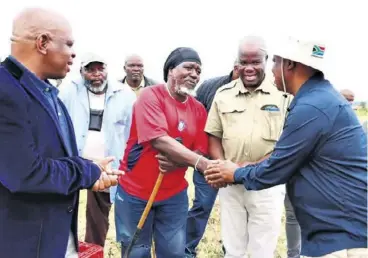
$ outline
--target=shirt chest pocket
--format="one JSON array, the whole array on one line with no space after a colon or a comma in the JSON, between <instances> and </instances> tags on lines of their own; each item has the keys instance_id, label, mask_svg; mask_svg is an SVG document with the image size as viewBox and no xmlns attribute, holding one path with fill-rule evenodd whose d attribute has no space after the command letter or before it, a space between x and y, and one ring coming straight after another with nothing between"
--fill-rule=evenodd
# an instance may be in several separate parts
<instances>
[{"instance_id":1,"label":"shirt chest pocket","mask_svg":"<svg viewBox=\"0 0 368 258\"><path fill-rule=\"evenodd\" d=\"M244 126L246 126L246 106L244 105L230 105L222 104L220 107L221 116L223 133L223 138L236 138L244 134L244 130L245 130Z\"/></svg>"},{"instance_id":2,"label":"shirt chest pocket","mask_svg":"<svg viewBox=\"0 0 368 258\"><path fill-rule=\"evenodd\" d=\"M262 110L261 108L260 113L260 117L263 121L263 125L261 129L261 136L264 140L268 141L272 141L276 142L279 138L280 137L283 125L283 118L282 113L278 110Z\"/></svg>"}]
</instances>

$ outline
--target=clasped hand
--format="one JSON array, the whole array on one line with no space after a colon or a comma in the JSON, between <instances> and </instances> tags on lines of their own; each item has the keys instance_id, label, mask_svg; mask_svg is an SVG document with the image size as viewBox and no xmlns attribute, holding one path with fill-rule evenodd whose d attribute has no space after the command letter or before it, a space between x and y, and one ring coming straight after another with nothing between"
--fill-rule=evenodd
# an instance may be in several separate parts
<instances>
[{"instance_id":1,"label":"clasped hand","mask_svg":"<svg viewBox=\"0 0 368 258\"><path fill-rule=\"evenodd\" d=\"M234 182L234 176L235 170L240 167L239 166L229 160L213 160L207 167L207 168L204 172L205 180L206 178L207 183L211 185L212 187L217 188L225 187L229 184L235 183Z\"/></svg>"},{"instance_id":2,"label":"clasped hand","mask_svg":"<svg viewBox=\"0 0 368 258\"><path fill-rule=\"evenodd\" d=\"M208 184L215 188L220 188L225 187L229 184L234 183L234 176L235 170L240 166L228 160L207 160L208 164L206 170L202 171ZM180 166L179 165L170 160L167 156L159 153L155 156L158 159L160 171L163 173L167 173L176 169Z\"/></svg>"},{"instance_id":3,"label":"clasped hand","mask_svg":"<svg viewBox=\"0 0 368 258\"><path fill-rule=\"evenodd\" d=\"M95 183L92 188L93 191L102 191L112 186L116 186L118 183L118 177L124 174L124 172L116 169L111 169L111 165L110 163L116 158L114 157L107 157L94 163L101 169L101 173L100 177Z\"/></svg>"}]
</instances>

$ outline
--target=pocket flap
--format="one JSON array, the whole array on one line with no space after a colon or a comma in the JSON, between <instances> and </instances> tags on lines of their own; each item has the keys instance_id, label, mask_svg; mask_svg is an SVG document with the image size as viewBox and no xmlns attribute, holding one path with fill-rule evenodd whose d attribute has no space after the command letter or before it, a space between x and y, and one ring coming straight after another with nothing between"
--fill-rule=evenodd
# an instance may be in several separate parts
<instances>
[{"instance_id":1,"label":"pocket flap","mask_svg":"<svg viewBox=\"0 0 368 258\"><path fill-rule=\"evenodd\" d=\"M221 113L237 113L244 112L246 109L245 103L236 103L238 102L232 103L228 103L220 102L219 105L219 109Z\"/></svg>"}]
</instances>

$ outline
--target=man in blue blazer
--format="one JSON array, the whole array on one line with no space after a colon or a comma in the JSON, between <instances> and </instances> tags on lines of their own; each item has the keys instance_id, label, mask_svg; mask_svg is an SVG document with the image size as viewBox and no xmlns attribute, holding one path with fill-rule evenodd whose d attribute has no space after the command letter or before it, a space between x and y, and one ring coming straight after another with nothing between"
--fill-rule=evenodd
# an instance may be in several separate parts
<instances>
[{"instance_id":1,"label":"man in blue blazer","mask_svg":"<svg viewBox=\"0 0 368 258\"><path fill-rule=\"evenodd\" d=\"M29 258L51 258L78 257L77 222L79 189L91 189L99 191L117 184L118 171L111 171L108 165L113 158L105 158L97 163L78 157L73 127L66 109L57 96L57 88L51 85L46 79L61 79L65 77L74 57L72 32L68 22L58 14L47 10L33 8L24 10L14 20L12 34L11 55L0 65L0 257Z\"/></svg>"}]
</instances>

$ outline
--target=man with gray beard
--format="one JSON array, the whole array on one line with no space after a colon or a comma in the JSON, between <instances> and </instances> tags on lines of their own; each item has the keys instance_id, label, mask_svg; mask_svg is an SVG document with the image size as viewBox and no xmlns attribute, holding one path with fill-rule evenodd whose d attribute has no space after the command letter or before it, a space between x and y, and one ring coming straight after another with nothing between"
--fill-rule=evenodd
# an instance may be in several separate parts
<instances>
[{"instance_id":1,"label":"man with gray beard","mask_svg":"<svg viewBox=\"0 0 368 258\"><path fill-rule=\"evenodd\" d=\"M81 77L68 85L62 85L60 91L60 96L68 110L74 125L79 155L92 160L99 160L105 156L113 156L117 158L112 163L113 168L119 167L119 158L123 156L127 139L130 131L133 104L136 98L135 94L126 86L118 81L108 80L107 74L107 65L103 58L94 54L87 54L82 62L80 71ZM111 207L116 191L116 187L100 192L87 191L86 230L85 242L91 243L104 246L109 224L108 218Z\"/></svg>"}]
</instances>

